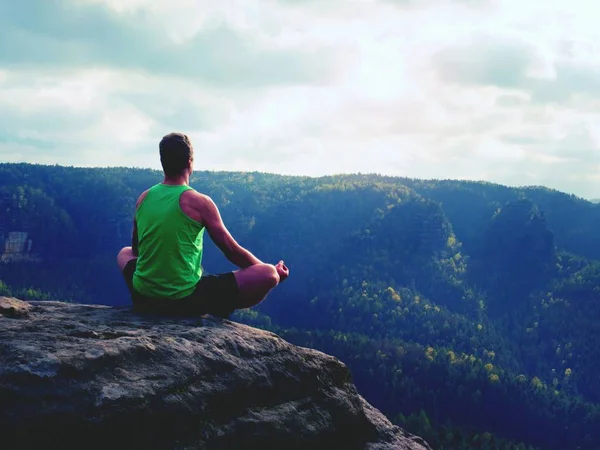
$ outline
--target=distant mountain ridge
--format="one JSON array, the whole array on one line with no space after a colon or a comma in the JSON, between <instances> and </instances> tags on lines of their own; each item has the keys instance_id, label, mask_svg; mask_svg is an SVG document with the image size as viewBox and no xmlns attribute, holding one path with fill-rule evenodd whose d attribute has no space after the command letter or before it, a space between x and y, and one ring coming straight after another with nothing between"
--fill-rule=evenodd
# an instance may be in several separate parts
<instances>
[{"instance_id":1,"label":"distant mountain ridge","mask_svg":"<svg viewBox=\"0 0 600 450\"><path fill-rule=\"evenodd\" d=\"M542 449L600 448L600 384L595 375L600 368L600 291L600 208L586 200L546 188L514 188L488 183L424 180L366 175L349 175L314 178L251 173L194 172L190 185L213 196L229 229L240 242L266 261L286 260L293 275L258 308L236 314L236 320L276 330L293 343L325 350L349 364L360 392L389 417L438 448L477 448L488 431L500 449L518 449L518 442ZM118 304L128 303L124 285L113 259L120 247L129 243L133 210L137 195L162 178L158 171L125 168L87 169L0 163L0 212L0 234L11 232L27 233L32 249L43 261L0 264L0 291L21 297ZM208 241L203 264L210 274L233 268ZM539 429L549 430L544 436L534 431Z\"/></svg>"}]
</instances>

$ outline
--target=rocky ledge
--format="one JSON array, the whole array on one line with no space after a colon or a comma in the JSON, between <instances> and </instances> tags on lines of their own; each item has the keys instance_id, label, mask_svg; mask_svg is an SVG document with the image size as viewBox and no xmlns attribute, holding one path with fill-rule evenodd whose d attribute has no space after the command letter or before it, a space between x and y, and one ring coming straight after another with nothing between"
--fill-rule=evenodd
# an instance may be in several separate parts
<instances>
[{"instance_id":1,"label":"rocky ledge","mask_svg":"<svg viewBox=\"0 0 600 450\"><path fill-rule=\"evenodd\" d=\"M274 334L229 321L210 318L188 319L168 319L136 315L131 309L52 302L26 302L0 296L0 438L2 449L243 449L390 449L431 450L425 442L393 425L358 394L347 367L337 359L317 351L291 345Z\"/></svg>"}]
</instances>

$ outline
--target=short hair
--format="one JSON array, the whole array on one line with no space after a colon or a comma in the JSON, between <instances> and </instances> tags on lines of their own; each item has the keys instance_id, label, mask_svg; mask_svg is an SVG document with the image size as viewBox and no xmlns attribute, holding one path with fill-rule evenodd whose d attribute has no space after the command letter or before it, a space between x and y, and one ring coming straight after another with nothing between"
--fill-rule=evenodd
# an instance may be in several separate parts
<instances>
[{"instance_id":1,"label":"short hair","mask_svg":"<svg viewBox=\"0 0 600 450\"><path fill-rule=\"evenodd\" d=\"M173 177L180 175L187 167L190 161L193 157L193 149L190 138L186 134L173 132L166 135L161 140L159 145L161 165L166 176Z\"/></svg>"}]
</instances>

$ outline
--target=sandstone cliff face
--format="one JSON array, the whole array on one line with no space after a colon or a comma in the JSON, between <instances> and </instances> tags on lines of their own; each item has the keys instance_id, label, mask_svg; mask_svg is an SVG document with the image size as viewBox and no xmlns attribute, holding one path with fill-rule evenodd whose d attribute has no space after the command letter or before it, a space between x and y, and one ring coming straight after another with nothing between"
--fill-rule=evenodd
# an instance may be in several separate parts
<instances>
[{"instance_id":1,"label":"sandstone cliff face","mask_svg":"<svg viewBox=\"0 0 600 450\"><path fill-rule=\"evenodd\" d=\"M394 426L358 394L347 369L339 360L317 351L294 346L273 334L236 323L209 318L193 319L160 319L133 314L129 309L47 302L25 302L0 296L0 448L5 449L267 449L389 449L422 450L429 449L426 443Z\"/></svg>"}]
</instances>

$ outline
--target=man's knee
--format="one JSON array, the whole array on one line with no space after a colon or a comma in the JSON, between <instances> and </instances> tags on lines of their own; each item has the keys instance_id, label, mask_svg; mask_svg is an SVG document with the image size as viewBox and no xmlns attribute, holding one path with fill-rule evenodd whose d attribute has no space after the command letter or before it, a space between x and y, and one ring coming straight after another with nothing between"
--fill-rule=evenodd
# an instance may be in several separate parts
<instances>
[{"instance_id":1,"label":"man's knee","mask_svg":"<svg viewBox=\"0 0 600 450\"><path fill-rule=\"evenodd\" d=\"M280 278L274 265L268 264L264 264L262 269L263 279L265 283L269 288L273 288L279 284Z\"/></svg>"},{"instance_id":2,"label":"man's knee","mask_svg":"<svg viewBox=\"0 0 600 450\"><path fill-rule=\"evenodd\" d=\"M246 296L249 291L253 295L259 294L263 295L279 284L279 276L275 267L270 264L257 264L234 272L234 273L238 287Z\"/></svg>"},{"instance_id":3,"label":"man's knee","mask_svg":"<svg viewBox=\"0 0 600 450\"><path fill-rule=\"evenodd\" d=\"M136 257L133 253L132 247L125 247L120 250L120 251L117 256L117 263L122 271L127 263L131 260L136 258Z\"/></svg>"}]
</instances>

